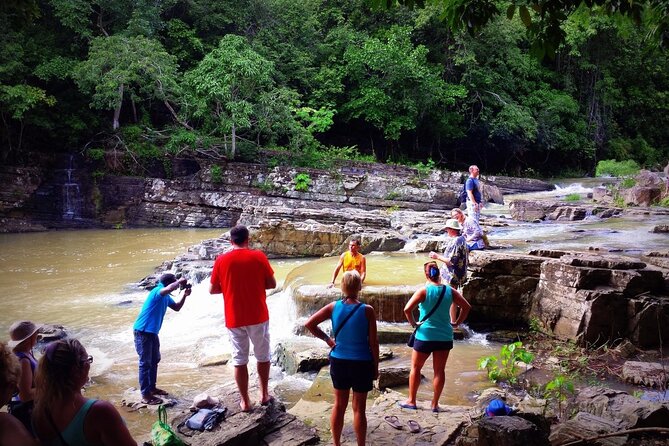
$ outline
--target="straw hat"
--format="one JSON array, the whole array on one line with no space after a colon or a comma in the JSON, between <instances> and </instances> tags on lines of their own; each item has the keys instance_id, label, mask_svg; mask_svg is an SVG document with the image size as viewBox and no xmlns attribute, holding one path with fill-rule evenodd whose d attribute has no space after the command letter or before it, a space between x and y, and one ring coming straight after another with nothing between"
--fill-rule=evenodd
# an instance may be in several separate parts
<instances>
[{"instance_id":1,"label":"straw hat","mask_svg":"<svg viewBox=\"0 0 669 446\"><path fill-rule=\"evenodd\" d=\"M10 348L14 348L23 342L28 339L39 330L42 328L43 324L37 324L37 325L30 321L20 321L16 322L10 327L9 332L11 340L7 344Z\"/></svg>"},{"instance_id":2,"label":"straw hat","mask_svg":"<svg viewBox=\"0 0 669 446\"><path fill-rule=\"evenodd\" d=\"M454 230L460 231L461 229L460 223L455 219L449 219L446 221L445 228L455 229Z\"/></svg>"}]
</instances>

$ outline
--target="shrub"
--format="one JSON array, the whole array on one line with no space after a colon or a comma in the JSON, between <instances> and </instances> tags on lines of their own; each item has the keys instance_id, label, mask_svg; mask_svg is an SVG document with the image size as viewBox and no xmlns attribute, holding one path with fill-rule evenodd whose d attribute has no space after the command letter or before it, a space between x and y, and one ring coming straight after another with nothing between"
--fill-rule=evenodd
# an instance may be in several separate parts
<instances>
[{"instance_id":1,"label":"shrub","mask_svg":"<svg viewBox=\"0 0 669 446\"><path fill-rule=\"evenodd\" d=\"M565 200L570 202L579 201L581 200L581 195L577 193L570 193L572 194L568 194L565 198Z\"/></svg>"},{"instance_id":2,"label":"shrub","mask_svg":"<svg viewBox=\"0 0 669 446\"><path fill-rule=\"evenodd\" d=\"M312 182L310 176L306 173L298 173L294 179L295 185L294 190L302 192L307 192Z\"/></svg>"},{"instance_id":3,"label":"shrub","mask_svg":"<svg viewBox=\"0 0 669 446\"><path fill-rule=\"evenodd\" d=\"M526 364L530 364L535 356L524 348L522 342L519 341L511 344L502 346L500 351L499 358L495 356L490 356L479 359L478 369L486 369L490 380L494 382L505 380L511 383L515 383L517 379L516 375L517 369L516 363L521 362Z\"/></svg>"},{"instance_id":4,"label":"shrub","mask_svg":"<svg viewBox=\"0 0 669 446\"><path fill-rule=\"evenodd\" d=\"M614 160L603 160L598 163L596 169L596 176L614 176L618 177L625 176L634 175L638 173L640 169L639 165L633 160L618 161Z\"/></svg>"},{"instance_id":5,"label":"shrub","mask_svg":"<svg viewBox=\"0 0 669 446\"><path fill-rule=\"evenodd\" d=\"M212 165L210 170L211 180L214 183L222 183L222 170L220 166L218 165Z\"/></svg>"}]
</instances>

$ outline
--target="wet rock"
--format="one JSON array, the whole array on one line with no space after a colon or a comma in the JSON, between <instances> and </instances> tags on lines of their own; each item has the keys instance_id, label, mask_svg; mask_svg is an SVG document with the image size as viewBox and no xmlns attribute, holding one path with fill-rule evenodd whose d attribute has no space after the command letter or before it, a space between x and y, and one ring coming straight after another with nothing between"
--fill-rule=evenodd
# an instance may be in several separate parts
<instances>
[{"instance_id":1,"label":"wet rock","mask_svg":"<svg viewBox=\"0 0 669 446\"><path fill-rule=\"evenodd\" d=\"M416 290L418 285L371 286L365 284L359 296L361 301L374 307L378 320L392 322L405 322L406 320L403 310L406 303ZM340 298L341 291L335 288L329 288L325 285L302 285L291 289L293 299L295 303L298 317L310 315L327 304Z\"/></svg>"},{"instance_id":2,"label":"wet rock","mask_svg":"<svg viewBox=\"0 0 669 446\"><path fill-rule=\"evenodd\" d=\"M636 347L629 340L625 339L614 349L620 356L624 358L628 358L632 356L636 351Z\"/></svg>"},{"instance_id":3,"label":"wet rock","mask_svg":"<svg viewBox=\"0 0 669 446\"><path fill-rule=\"evenodd\" d=\"M473 305L468 320L473 323L491 321L511 325L525 322L532 304L532 299L539 280L540 265L546 260L538 257L518 254L510 254L487 251L475 251L470 253L470 276L462 290L464 297Z\"/></svg>"},{"instance_id":4,"label":"wet rock","mask_svg":"<svg viewBox=\"0 0 669 446\"><path fill-rule=\"evenodd\" d=\"M377 324L377 333L380 344L406 344L413 330L413 328L407 323L405 324Z\"/></svg>"},{"instance_id":5,"label":"wet rock","mask_svg":"<svg viewBox=\"0 0 669 446\"><path fill-rule=\"evenodd\" d=\"M470 408L459 406L441 406L442 412L436 414L430 411L428 407L421 406L417 411L402 409L398 407L397 402L406 400L406 396L392 390L388 390L378 396L372 405L368 404L366 413L367 419L367 444L416 446L429 444L444 445L453 440L471 416ZM328 401L303 398L288 411L306 423L315 427L324 444L329 443L331 439L329 419L332 408L332 403ZM352 417L351 402L345 415L342 436L342 444L349 445L356 444L355 434L352 427ZM401 429L395 429L383 419L388 416L396 416ZM415 420L420 426L420 433L411 433L408 426L408 420Z\"/></svg>"},{"instance_id":6,"label":"wet rock","mask_svg":"<svg viewBox=\"0 0 669 446\"><path fill-rule=\"evenodd\" d=\"M586 412L613 421L620 422L622 428L629 429L643 427L669 427L669 408L658 403L639 399L624 392L605 388L588 387L577 392L575 403L577 410Z\"/></svg>"},{"instance_id":7,"label":"wet rock","mask_svg":"<svg viewBox=\"0 0 669 446\"><path fill-rule=\"evenodd\" d=\"M604 418L584 412L578 412L573 418L563 423L555 425L551 432L549 439L551 444L563 444L585 438L590 438L609 433L613 433L621 430L621 423L617 421ZM623 446L627 444L628 436L625 435L613 437L598 439L595 444L599 446Z\"/></svg>"},{"instance_id":8,"label":"wet rock","mask_svg":"<svg viewBox=\"0 0 669 446\"><path fill-rule=\"evenodd\" d=\"M224 354L218 356L207 358L198 363L198 367L212 367L225 365L229 362L231 358L231 354Z\"/></svg>"},{"instance_id":9,"label":"wet rock","mask_svg":"<svg viewBox=\"0 0 669 446\"><path fill-rule=\"evenodd\" d=\"M463 435L456 440L456 446L523 446L532 445L540 446L549 445L548 437L548 433L540 430L538 426L523 418L516 416L498 416L491 418L483 418L475 422L464 430Z\"/></svg>"},{"instance_id":10,"label":"wet rock","mask_svg":"<svg viewBox=\"0 0 669 446\"><path fill-rule=\"evenodd\" d=\"M547 216L547 220L566 221L577 221L582 220L586 217L587 213L587 209L583 207L571 206L559 206Z\"/></svg>"},{"instance_id":11,"label":"wet rock","mask_svg":"<svg viewBox=\"0 0 669 446\"><path fill-rule=\"evenodd\" d=\"M531 314L542 322L544 326L560 337L586 343L600 343L626 336L637 346L652 346L659 341L659 330L664 332L669 324L669 316L662 313L667 304L665 297L656 297L653 293L663 293L664 283L662 272L645 268L645 263L618 256L566 255L556 260L547 260L542 264L540 280L534 297ZM660 324L649 322L651 316L660 317Z\"/></svg>"},{"instance_id":12,"label":"wet rock","mask_svg":"<svg viewBox=\"0 0 669 446\"><path fill-rule=\"evenodd\" d=\"M190 444L201 446L243 446L251 444L284 445L297 446L315 444L320 440L314 429L309 427L293 415L286 412L285 406L275 398L266 406L255 405L251 412L241 412L238 402L239 398L236 386L233 382L214 389L207 390L207 394L219 399L222 407L227 407L226 418L210 431L199 432L181 428L185 431L189 431L190 437L180 436ZM189 411L184 410L173 417L170 423L175 431L178 425L192 415Z\"/></svg>"},{"instance_id":13,"label":"wet rock","mask_svg":"<svg viewBox=\"0 0 669 446\"><path fill-rule=\"evenodd\" d=\"M60 325L52 324L46 324L42 326L39 332L39 341L45 344L62 339L67 338L68 334L64 326Z\"/></svg>"},{"instance_id":14,"label":"wet rock","mask_svg":"<svg viewBox=\"0 0 669 446\"><path fill-rule=\"evenodd\" d=\"M654 387L665 388L669 380L669 366L664 366L660 363L632 361L626 361L623 366L622 375L625 380L633 384Z\"/></svg>"},{"instance_id":15,"label":"wet rock","mask_svg":"<svg viewBox=\"0 0 669 446\"><path fill-rule=\"evenodd\" d=\"M388 388L399 386L407 386L409 381L410 367L380 367L379 372L379 377L375 384L375 388L382 390Z\"/></svg>"},{"instance_id":16,"label":"wet rock","mask_svg":"<svg viewBox=\"0 0 669 446\"><path fill-rule=\"evenodd\" d=\"M621 195L626 205L641 206L649 206L653 203L657 202L661 197L662 191L661 187L651 187L635 186L631 188L622 190Z\"/></svg>"},{"instance_id":17,"label":"wet rock","mask_svg":"<svg viewBox=\"0 0 669 446\"><path fill-rule=\"evenodd\" d=\"M273 362L280 367L288 374L294 374L300 372L317 371L329 364L329 358L330 348L321 340L314 338L303 337L282 342L278 344L273 356ZM379 355L381 361L392 358L393 354L392 349L381 345Z\"/></svg>"},{"instance_id":18,"label":"wet rock","mask_svg":"<svg viewBox=\"0 0 669 446\"><path fill-rule=\"evenodd\" d=\"M653 233L669 233L669 225L655 225L650 232Z\"/></svg>"}]
</instances>

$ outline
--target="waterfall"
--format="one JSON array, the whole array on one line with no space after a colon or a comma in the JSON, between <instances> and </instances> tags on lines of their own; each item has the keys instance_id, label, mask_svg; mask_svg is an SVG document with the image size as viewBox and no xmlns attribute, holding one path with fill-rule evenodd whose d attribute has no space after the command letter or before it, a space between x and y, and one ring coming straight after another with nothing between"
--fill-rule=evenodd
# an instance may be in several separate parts
<instances>
[{"instance_id":1,"label":"waterfall","mask_svg":"<svg viewBox=\"0 0 669 446\"><path fill-rule=\"evenodd\" d=\"M63 205L63 212L62 216L63 220L72 220L81 218L81 208L82 198L80 192L80 187L78 183L73 180L73 173L74 169L73 164L73 156L70 155L68 167L65 171L66 175L65 181L62 187Z\"/></svg>"}]
</instances>

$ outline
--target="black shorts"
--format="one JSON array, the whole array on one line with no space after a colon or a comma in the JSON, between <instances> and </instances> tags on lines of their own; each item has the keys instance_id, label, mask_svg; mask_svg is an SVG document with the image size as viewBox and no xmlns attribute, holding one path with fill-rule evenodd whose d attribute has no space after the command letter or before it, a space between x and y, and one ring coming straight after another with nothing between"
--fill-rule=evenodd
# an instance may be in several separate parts
<instances>
[{"instance_id":1,"label":"black shorts","mask_svg":"<svg viewBox=\"0 0 669 446\"><path fill-rule=\"evenodd\" d=\"M429 354L435 351L451 350L453 347L453 341L423 341L417 339L416 338L413 347L413 349L419 352Z\"/></svg>"},{"instance_id":2,"label":"black shorts","mask_svg":"<svg viewBox=\"0 0 669 446\"><path fill-rule=\"evenodd\" d=\"M373 386L374 370L374 364L372 360L350 360L335 358L330 356L330 373L334 388L338 390L348 390L352 388L354 392L362 393L371 391Z\"/></svg>"}]
</instances>

